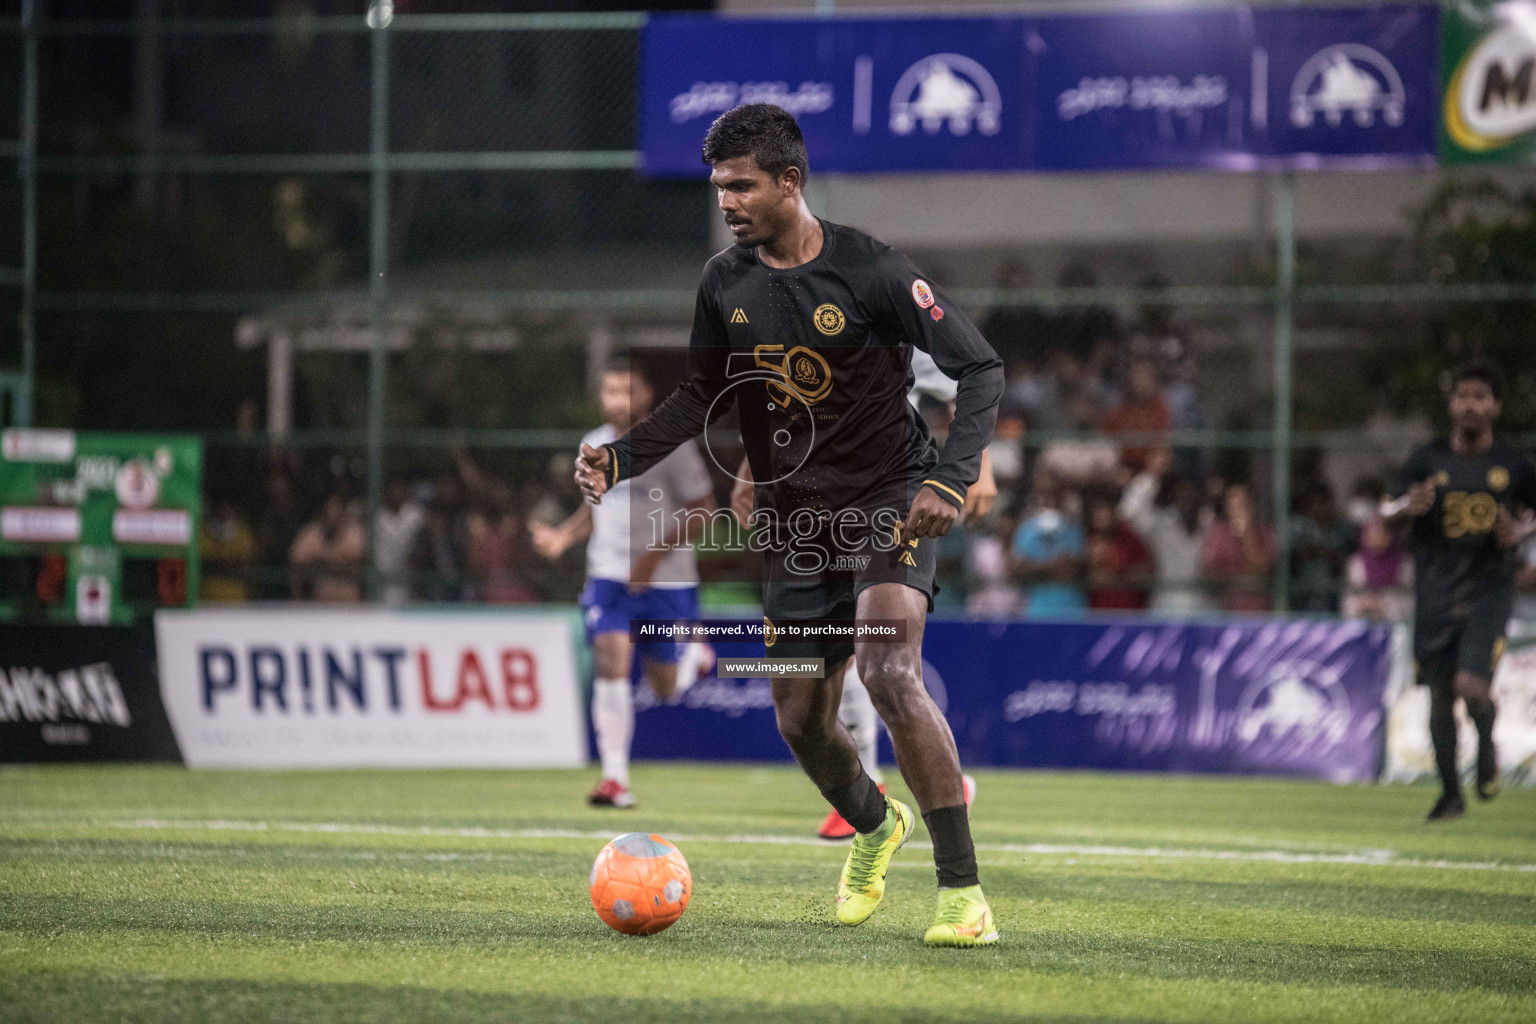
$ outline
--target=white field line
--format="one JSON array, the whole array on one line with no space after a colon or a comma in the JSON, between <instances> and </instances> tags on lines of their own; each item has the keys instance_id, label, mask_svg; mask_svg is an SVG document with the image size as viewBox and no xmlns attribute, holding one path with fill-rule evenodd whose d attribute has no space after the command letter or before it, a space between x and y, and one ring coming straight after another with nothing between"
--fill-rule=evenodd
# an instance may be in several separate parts
<instances>
[{"instance_id":1,"label":"white field line","mask_svg":"<svg viewBox=\"0 0 1536 1024\"><path fill-rule=\"evenodd\" d=\"M1438 860L1426 860L1399 856L1394 851L1378 849L1338 853L1304 853L1276 850L1224 850L1084 844L1005 844L977 842L977 852L1132 859L1217 861L1292 864L1331 864L1357 866L1536 873L1536 863ZM473 827L403 826L361 823L153 819L108 822L108 827L125 830L186 831L276 832L476 839L612 839L614 832L553 829L500 829ZM731 834L727 835L668 835L679 843L718 843L832 848L836 845L817 839L796 836ZM929 843L911 843L914 848L932 849Z\"/></svg>"}]
</instances>

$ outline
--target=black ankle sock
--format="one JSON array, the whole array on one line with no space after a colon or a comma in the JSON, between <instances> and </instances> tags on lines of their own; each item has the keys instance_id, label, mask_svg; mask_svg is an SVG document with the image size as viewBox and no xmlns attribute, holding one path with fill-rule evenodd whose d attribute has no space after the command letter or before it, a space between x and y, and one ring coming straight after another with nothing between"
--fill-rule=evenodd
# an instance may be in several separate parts
<instances>
[{"instance_id":1,"label":"black ankle sock","mask_svg":"<svg viewBox=\"0 0 1536 1024\"><path fill-rule=\"evenodd\" d=\"M1472 713L1469 707L1469 714L1477 729L1480 745L1491 748L1493 730L1496 718L1496 707L1491 700L1482 704L1476 713Z\"/></svg>"},{"instance_id":2,"label":"black ankle sock","mask_svg":"<svg viewBox=\"0 0 1536 1024\"><path fill-rule=\"evenodd\" d=\"M1442 706L1437 702L1432 705L1430 717L1430 732L1435 755L1436 764L1444 792L1448 794L1460 793L1460 784L1457 766L1457 727L1452 704Z\"/></svg>"},{"instance_id":3,"label":"black ankle sock","mask_svg":"<svg viewBox=\"0 0 1536 1024\"><path fill-rule=\"evenodd\" d=\"M939 888L961 888L979 884L975 852L969 828L968 811L965 804L937 808L923 815L932 841Z\"/></svg>"},{"instance_id":4,"label":"black ankle sock","mask_svg":"<svg viewBox=\"0 0 1536 1024\"><path fill-rule=\"evenodd\" d=\"M886 799L876 784L861 766L857 777L851 782L844 786L821 790L824 797L841 816L857 831L863 833L873 832L881 826L886 816Z\"/></svg>"},{"instance_id":5,"label":"black ankle sock","mask_svg":"<svg viewBox=\"0 0 1536 1024\"><path fill-rule=\"evenodd\" d=\"M1480 702L1476 713L1469 707L1469 714L1477 729L1479 740L1478 758L1480 773L1486 763L1490 767L1493 762L1494 744L1493 733L1497 709L1495 704L1491 701Z\"/></svg>"}]
</instances>

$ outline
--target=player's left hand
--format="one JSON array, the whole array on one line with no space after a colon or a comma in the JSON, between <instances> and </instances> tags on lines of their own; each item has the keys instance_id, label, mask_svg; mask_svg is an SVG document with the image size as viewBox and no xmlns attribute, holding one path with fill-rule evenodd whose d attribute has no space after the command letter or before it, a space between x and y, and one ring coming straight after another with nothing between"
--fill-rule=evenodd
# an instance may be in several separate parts
<instances>
[{"instance_id":1,"label":"player's left hand","mask_svg":"<svg viewBox=\"0 0 1536 1024\"><path fill-rule=\"evenodd\" d=\"M1496 541L1501 547L1517 547L1532 533L1533 525L1530 514L1518 519L1505 507L1501 506L1493 530Z\"/></svg>"},{"instance_id":2,"label":"player's left hand","mask_svg":"<svg viewBox=\"0 0 1536 1024\"><path fill-rule=\"evenodd\" d=\"M900 541L904 542L925 537L938 537L946 535L959 517L961 511L930 488L925 486L920 488L901 530Z\"/></svg>"},{"instance_id":3,"label":"player's left hand","mask_svg":"<svg viewBox=\"0 0 1536 1024\"><path fill-rule=\"evenodd\" d=\"M602 494L608 489L608 471L612 456L608 447L596 447L583 443L575 462L575 482L586 500L595 505L600 503Z\"/></svg>"},{"instance_id":4,"label":"player's left hand","mask_svg":"<svg viewBox=\"0 0 1536 1024\"><path fill-rule=\"evenodd\" d=\"M569 540L565 533L558 528L532 519L527 525L535 550L543 557L550 560L559 559L569 545Z\"/></svg>"}]
</instances>

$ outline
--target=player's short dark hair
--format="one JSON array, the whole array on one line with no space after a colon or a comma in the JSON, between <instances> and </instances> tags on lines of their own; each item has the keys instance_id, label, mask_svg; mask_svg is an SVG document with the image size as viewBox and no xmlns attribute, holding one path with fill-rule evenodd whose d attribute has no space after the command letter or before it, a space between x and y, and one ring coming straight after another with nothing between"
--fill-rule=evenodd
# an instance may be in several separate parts
<instances>
[{"instance_id":1,"label":"player's short dark hair","mask_svg":"<svg viewBox=\"0 0 1536 1024\"><path fill-rule=\"evenodd\" d=\"M1450 374L1448 393L1453 393L1458 385L1465 380L1480 380L1488 386L1495 399L1501 401L1503 396L1503 376L1490 364L1481 360L1471 360L1456 367Z\"/></svg>"},{"instance_id":2,"label":"player's short dark hair","mask_svg":"<svg viewBox=\"0 0 1536 1024\"><path fill-rule=\"evenodd\" d=\"M750 155L762 170L776 179L792 166L798 168L803 180L808 174L808 156L802 133L793 115L775 104L756 103L737 107L723 114L712 123L705 135L702 150L703 163L709 164Z\"/></svg>"},{"instance_id":3,"label":"player's short dark hair","mask_svg":"<svg viewBox=\"0 0 1536 1024\"><path fill-rule=\"evenodd\" d=\"M625 373L630 374L638 378L654 391L654 382L649 372L642 361L634 357L633 353L627 349L620 349L610 354L605 360L602 368L604 373Z\"/></svg>"}]
</instances>

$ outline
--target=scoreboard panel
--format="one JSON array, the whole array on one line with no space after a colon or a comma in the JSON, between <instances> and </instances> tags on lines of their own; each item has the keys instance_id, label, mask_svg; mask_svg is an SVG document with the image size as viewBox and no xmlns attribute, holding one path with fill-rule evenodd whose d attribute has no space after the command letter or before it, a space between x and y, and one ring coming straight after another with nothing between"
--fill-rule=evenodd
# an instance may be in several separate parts
<instances>
[{"instance_id":1,"label":"scoreboard panel","mask_svg":"<svg viewBox=\"0 0 1536 1024\"><path fill-rule=\"evenodd\" d=\"M0 621L37 621L96 624L127 623L148 617L157 607L192 607L197 591L203 452L201 438L182 436L100 433L39 429L9 429L0 434Z\"/></svg>"}]
</instances>

